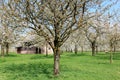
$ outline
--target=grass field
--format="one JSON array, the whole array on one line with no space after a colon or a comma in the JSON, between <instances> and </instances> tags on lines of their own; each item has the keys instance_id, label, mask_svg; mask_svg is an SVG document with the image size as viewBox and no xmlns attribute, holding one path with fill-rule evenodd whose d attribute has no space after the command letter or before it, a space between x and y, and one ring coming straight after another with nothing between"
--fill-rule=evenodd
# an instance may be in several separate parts
<instances>
[{"instance_id":1,"label":"grass field","mask_svg":"<svg viewBox=\"0 0 120 80\"><path fill-rule=\"evenodd\" d=\"M53 74L53 56L50 55L47 57L43 55L27 54L23 55L12 53L9 56L3 57L0 58L0 80L120 80L120 53L116 53L114 56L114 60L112 64L109 63L109 56L108 54L100 53L99 54L95 56L91 56L91 55L88 51L87 53L75 55L74 53L65 53L61 55L61 58L60 62L61 66L60 67L61 71L59 77L54 77Z\"/></svg>"}]
</instances>

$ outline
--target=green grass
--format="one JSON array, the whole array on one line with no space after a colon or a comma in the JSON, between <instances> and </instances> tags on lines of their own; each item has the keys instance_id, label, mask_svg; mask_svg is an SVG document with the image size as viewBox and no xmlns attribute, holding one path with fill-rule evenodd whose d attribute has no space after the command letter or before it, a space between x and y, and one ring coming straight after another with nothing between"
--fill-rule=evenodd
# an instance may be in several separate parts
<instances>
[{"instance_id":1,"label":"green grass","mask_svg":"<svg viewBox=\"0 0 120 80\"><path fill-rule=\"evenodd\" d=\"M0 80L120 80L120 54L119 52L115 54L113 58L114 60L112 64L109 63L109 54L99 53L99 54L95 56L91 56L90 52L86 52L86 53L76 55L73 53L65 53L61 55L60 65L61 63L60 69L61 71L59 76L58 77L54 77L53 74L53 56L51 55L50 54L47 58L45 55L27 54L23 55L12 53L8 56L2 57L0 57Z\"/></svg>"}]
</instances>

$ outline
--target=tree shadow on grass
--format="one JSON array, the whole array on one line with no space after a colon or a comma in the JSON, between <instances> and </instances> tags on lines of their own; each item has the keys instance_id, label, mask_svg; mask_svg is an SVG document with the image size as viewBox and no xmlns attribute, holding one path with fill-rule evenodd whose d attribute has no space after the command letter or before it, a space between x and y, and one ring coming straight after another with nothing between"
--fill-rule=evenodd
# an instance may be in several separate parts
<instances>
[{"instance_id":1,"label":"tree shadow on grass","mask_svg":"<svg viewBox=\"0 0 120 80\"><path fill-rule=\"evenodd\" d=\"M43 75L44 75L49 78L52 74L53 72L52 68L53 70L53 65L51 64L37 63L29 63L27 64L11 64L7 65L2 69L2 73L10 73L11 75L11 72L13 77L14 75L14 78L18 78L16 76L20 75L18 76L20 77L34 77L32 78L37 77L42 74Z\"/></svg>"},{"instance_id":2,"label":"tree shadow on grass","mask_svg":"<svg viewBox=\"0 0 120 80\"><path fill-rule=\"evenodd\" d=\"M19 55L13 54L7 54L9 55L5 55L5 57L17 57Z\"/></svg>"},{"instance_id":3,"label":"tree shadow on grass","mask_svg":"<svg viewBox=\"0 0 120 80\"><path fill-rule=\"evenodd\" d=\"M100 54L96 55L97 60L98 59L109 60L110 58L110 53L106 54ZM117 54L113 54L113 60L120 60L120 53L115 53Z\"/></svg>"},{"instance_id":4,"label":"tree shadow on grass","mask_svg":"<svg viewBox=\"0 0 120 80\"><path fill-rule=\"evenodd\" d=\"M72 57L83 56L88 56L88 54L84 53L73 54L72 52L72 54L68 54L67 56Z\"/></svg>"},{"instance_id":5,"label":"tree shadow on grass","mask_svg":"<svg viewBox=\"0 0 120 80\"><path fill-rule=\"evenodd\" d=\"M109 60L110 57L110 53L98 53L98 55L97 53L95 57L98 59Z\"/></svg>"},{"instance_id":6,"label":"tree shadow on grass","mask_svg":"<svg viewBox=\"0 0 120 80\"><path fill-rule=\"evenodd\" d=\"M19 55L13 54L10 54L2 56L0 54L0 57L17 57Z\"/></svg>"},{"instance_id":7,"label":"tree shadow on grass","mask_svg":"<svg viewBox=\"0 0 120 80\"><path fill-rule=\"evenodd\" d=\"M18 57L19 56L14 54L10 54L8 55L4 55L4 57L2 56L0 56L0 62L6 62L6 58L14 57Z\"/></svg>"},{"instance_id":8,"label":"tree shadow on grass","mask_svg":"<svg viewBox=\"0 0 120 80\"><path fill-rule=\"evenodd\" d=\"M116 60L120 60L120 53L116 53L113 55L113 59Z\"/></svg>"},{"instance_id":9,"label":"tree shadow on grass","mask_svg":"<svg viewBox=\"0 0 120 80\"><path fill-rule=\"evenodd\" d=\"M107 60L109 60L110 56L109 58L109 55L105 55L101 54L103 55L98 55L94 56L98 59Z\"/></svg>"},{"instance_id":10,"label":"tree shadow on grass","mask_svg":"<svg viewBox=\"0 0 120 80\"><path fill-rule=\"evenodd\" d=\"M47 55L49 56L41 55L43 56L39 55L34 55L36 56L33 56L29 59L44 59L49 58L53 58L53 55Z\"/></svg>"}]
</instances>

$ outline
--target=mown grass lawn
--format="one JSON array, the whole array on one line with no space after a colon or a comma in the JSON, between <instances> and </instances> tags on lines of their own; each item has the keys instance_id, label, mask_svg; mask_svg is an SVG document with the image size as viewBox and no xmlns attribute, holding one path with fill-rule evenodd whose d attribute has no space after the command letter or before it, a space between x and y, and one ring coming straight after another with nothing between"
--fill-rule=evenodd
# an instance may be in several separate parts
<instances>
[{"instance_id":1,"label":"mown grass lawn","mask_svg":"<svg viewBox=\"0 0 120 80\"><path fill-rule=\"evenodd\" d=\"M95 56L91 56L89 52L87 52L83 54L78 53L78 55L76 55L73 53L63 53L61 56L60 64L62 65L60 67L61 71L59 77L54 77L53 74L53 56L51 55L50 54L47 58L45 55L27 54L23 55L12 53L8 56L4 57L0 57L0 80L120 80L120 54L119 52L114 55L114 60L112 64L109 63L109 54L99 53L99 54Z\"/></svg>"}]
</instances>

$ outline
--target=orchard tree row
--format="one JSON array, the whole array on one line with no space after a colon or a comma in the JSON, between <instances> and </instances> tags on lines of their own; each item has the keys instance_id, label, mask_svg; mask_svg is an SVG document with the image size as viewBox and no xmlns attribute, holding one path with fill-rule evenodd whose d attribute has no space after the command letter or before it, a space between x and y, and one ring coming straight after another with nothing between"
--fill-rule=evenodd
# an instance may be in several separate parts
<instances>
[{"instance_id":1,"label":"orchard tree row","mask_svg":"<svg viewBox=\"0 0 120 80\"><path fill-rule=\"evenodd\" d=\"M4 54L4 48L6 48L6 53L8 54L9 49L9 45L15 43L20 40L21 40L20 35L26 32L23 31L31 32L38 37L37 38L36 40L41 40L41 37L44 38L44 41L48 43L51 47L53 49L54 55L54 75L58 75L60 72L60 55L61 47L70 47L74 46L75 48L75 52L77 55L78 47L79 46L80 46L83 52L83 49L85 45L89 45L90 46L92 51L92 55L95 56L95 51L97 52L98 47L101 46L109 44L110 50L112 52L113 47L115 51L116 47L116 46L120 39L119 26L119 14L117 14L117 10L116 8L114 12L110 11L114 8L113 6L118 3L117 2L116 0L113 1L109 0L1 0L0 9L1 26L0 27L0 36L1 52L3 56ZM84 43L89 42L86 44Z\"/></svg>"}]
</instances>

